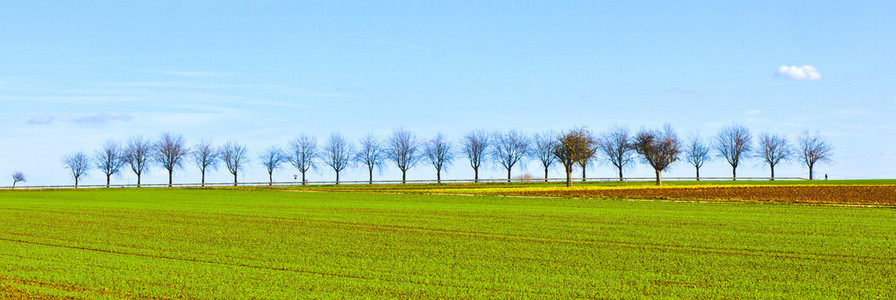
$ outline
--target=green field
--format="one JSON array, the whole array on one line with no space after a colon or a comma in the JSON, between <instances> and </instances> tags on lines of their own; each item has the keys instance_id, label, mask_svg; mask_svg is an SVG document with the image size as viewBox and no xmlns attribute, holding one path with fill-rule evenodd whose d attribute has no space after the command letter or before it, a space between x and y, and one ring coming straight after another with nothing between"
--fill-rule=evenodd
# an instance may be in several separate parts
<instances>
[{"instance_id":1,"label":"green field","mask_svg":"<svg viewBox=\"0 0 896 300\"><path fill-rule=\"evenodd\" d=\"M746 202L708 203L566 198L542 198L354 192L323 187L296 189L105 189L57 191L0 191L0 298L338 298L374 297L395 298L444 297L481 298L628 298L651 297L722 298L895 298L896 290L896 210L892 207L859 207L796 205Z\"/></svg>"}]
</instances>

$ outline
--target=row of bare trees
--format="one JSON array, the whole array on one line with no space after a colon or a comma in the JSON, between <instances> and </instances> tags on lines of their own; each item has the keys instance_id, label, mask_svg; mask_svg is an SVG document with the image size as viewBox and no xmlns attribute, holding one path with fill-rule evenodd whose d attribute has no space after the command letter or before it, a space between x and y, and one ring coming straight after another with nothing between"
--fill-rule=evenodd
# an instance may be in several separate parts
<instances>
[{"instance_id":1,"label":"row of bare trees","mask_svg":"<svg viewBox=\"0 0 896 300\"><path fill-rule=\"evenodd\" d=\"M430 139L420 139L408 130L398 129L385 139L367 134L356 146L336 132L321 146L315 137L303 136L291 140L285 150L275 146L266 149L259 156L260 162L269 175L269 183L273 185L273 173L288 163L302 174L302 184L306 183L306 173L322 164L334 170L337 184L340 180L340 172L355 165L362 165L367 169L369 182L373 183L374 172L388 163L394 164L402 174L402 183L407 182L406 172L422 161L428 163L435 169L437 182L441 182L441 173L459 157L466 158L474 172L474 181L479 182L479 169L490 162L505 169L510 182L513 167L520 165L526 159L534 159L544 167L546 181L551 167L558 163L563 166L567 179L567 185L572 185L572 170L580 167L584 181L587 167L599 158L607 161L617 169L620 182L624 179L623 171L634 163L638 157L655 170L657 184L661 184L661 173L681 158L694 167L699 181L701 166L716 157L723 158L732 166L732 176L736 181L736 168L749 158L758 158L770 167L773 180L775 166L786 161L800 159L808 166L810 180L815 163L829 160L831 149L829 142L818 135L805 132L798 139L795 148L784 135L761 134L755 148L749 130L738 124L721 129L711 143L695 134L686 141L681 141L671 126L667 125L661 129L643 129L633 134L626 127L614 127L602 134L596 135L586 128L573 129L560 134L550 133L537 134L530 138L517 131L490 133L483 131L471 131L455 145L441 133ZM164 134L157 141L149 141L139 137L130 139L123 145L114 141L107 141L92 157L80 151L63 157L64 166L69 169L77 187L79 178L94 166L106 176L106 186L110 185L111 178L127 166L137 177L137 187L141 185L141 176L153 166L158 166L167 171L170 187L175 170L182 169L185 162L192 162L201 173L201 185L205 185L205 172L216 169L222 163L234 177L234 185L238 184L238 173L249 162L246 145L231 141L217 148L205 140L189 148L181 135Z\"/></svg>"},{"instance_id":2,"label":"row of bare trees","mask_svg":"<svg viewBox=\"0 0 896 300\"><path fill-rule=\"evenodd\" d=\"M219 162L223 162L227 168L234 176L234 183L236 184L237 173L242 167L246 160L247 149L244 145L234 142L229 142L219 148L213 147L209 142L203 141L191 148L186 143L185 139L181 135L164 134L156 141L151 141L138 137L131 138L124 144L114 141L108 141L98 150L92 156L82 151L69 154L63 157L63 164L70 172L77 188L80 178L86 174L94 166L106 176L106 186L110 186L111 176L120 175L122 168L128 167L137 176L137 187L141 185L142 175L149 171L152 166L160 166L168 172L168 185L172 186L174 170L181 169L186 161L192 161L199 168L202 177L201 182L204 187L206 171L216 168Z\"/></svg>"},{"instance_id":3,"label":"row of bare trees","mask_svg":"<svg viewBox=\"0 0 896 300\"><path fill-rule=\"evenodd\" d=\"M814 168L817 163L830 161L832 149L830 142L818 134L812 134L808 131L804 131L793 143L784 135L761 133L754 145L751 132L745 127L741 125L731 125L719 131L711 144L707 144L697 136L693 136L686 147L685 159L696 168L699 181L699 169L704 163L712 158L709 151L716 150L717 157L724 158L732 168L732 177L735 181L737 177L737 168L745 160L755 158L770 168L770 177L774 181L775 173L775 167L781 163L791 161L800 161L808 167L809 180L814 179Z\"/></svg>"}]
</instances>

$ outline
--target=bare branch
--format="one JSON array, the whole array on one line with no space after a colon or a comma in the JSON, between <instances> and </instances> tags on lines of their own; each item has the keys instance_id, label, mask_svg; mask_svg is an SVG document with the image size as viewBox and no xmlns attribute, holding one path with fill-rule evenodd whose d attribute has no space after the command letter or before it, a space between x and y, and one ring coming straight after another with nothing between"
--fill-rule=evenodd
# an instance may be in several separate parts
<instances>
[{"instance_id":1,"label":"bare branch","mask_svg":"<svg viewBox=\"0 0 896 300\"><path fill-rule=\"evenodd\" d=\"M247 149L245 145L233 141L229 141L223 145L219 151L219 155L221 160L225 165L228 170L234 177L234 186L237 186L238 171L242 169L244 164L248 162L248 158L246 157Z\"/></svg>"},{"instance_id":2,"label":"bare branch","mask_svg":"<svg viewBox=\"0 0 896 300\"><path fill-rule=\"evenodd\" d=\"M140 187L142 174L149 171L151 160L150 156L153 146L141 137L134 137L129 140L125 149L125 159L130 166L131 170L137 175L137 187Z\"/></svg>"},{"instance_id":3,"label":"bare branch","mask_svg":"<svg viewBox=\"0 0 896 300\"><path fill-rule=\"evenodd\" d=\"M550 166L557 162L557 158L554 154L554 150L558 141L557 142L556 134L551 132L548 132L540 134L536 134L533 139L534 145L532 153L541 163L544 168L544 179L547 183L549 175L548 173Z\"/></svg>"},{"instance_id":4,"label":"bare branch","mask_svg":"<svg viewBox=\"0 0 896 300\"><path fill-rule=\"evenodd\" d=\"M770 167L771 175L771 180L774 180L775 175L774 170L776 165L783 161L786 161L792 154L792 150L787 141L786 136L780 135L774 135L766 133L762 133L759 137L758 144L759 147L758 152L759 157Z\"/></svg>"},{"instance_id":5,"label":"bare branch","mask_svg":"<svg viewBox=\"0 0 896 300\"><path fill-rule=\"evenodd\" d=\"M107 141L103 146L101 150L97 151L94 156L94 161L97 168L106 175L106 187L110 187L110 179L112 175L119 174L120 167L123 167L126 162L125 151L121 148L117 142L111 141Z\"/></svg>"},{"instance_id":6,"label":"bare branch","mask_svg":"<svg viewBox=\"0 0 896 300\"><path fill-rule=\"evenodd\" d=\"M182 159L189 153L184 138L180 135L173 135L169 133L165 133L155 145L155 159L160 165L168 171L169 183L169 188L172 184L173 174L174 170L182 167Z\"/></svg>"},{"instance_id":7,"label":"bare branch","mask_svg":"<svg viewBox=\"0 0 896 300\"><path fill-rule=\"evenodd\" d=\"M393 161L402 173L402 183L406 183L406 172L416 164L420 158L419 150L420 144L414 135L408 131L403 129L396 129L393 133L389 140L389 144L386 149L386 156L389 160Z\"/></svg>"},{"instance_id":8,"label":"bare branch","mask_svg":"<svg viewBox=\"0 0 896 300\"><path fill-rule=\"evenodd\" d=\"M454 157L451 151L451 143L440 133L433 139L428 141L425 145L425 154L437 171L437 183L441 183L441 171L447 167L454 159Z\"/></svg>"},{"instance_id":9,"label":"bare branch","mask_svg":"<svg viewBox=\"0 0 896 300\"><path fill-rule=\"evenodd\" d=\"M619 181L623 181L623 169L633 161L635 156L635 152L631 145L632 143L632 138L629 133L629 129L624 127L615 127L601 136L598 143L598 147L603 154L607 157L611 164L617 168L619 177Z\"/></svg>"},{"instance_id":10,"label":"bare branch","mask_svg":"<svg viewBox=\"0 0 896 300\"><path fill-rule=\"evenodd\" d=\"M694 134L689 140L684 153L686 162L695 167L696 173L696 180L700 182L700 174L699 169L703 166L705 162L711 160L710 148L698 134Z\"/></svg>"},{"instance_id":11,"label":"bare branch","mask_svg":"<svg viewBox=\"0 0 896 300\"><path fill-rule=\"evenodd\" d=\"M529 140L520 132L511 130L503 134L501 133L495 133L493 137L494 144L492 148L492 155L496 162L507 170L507 179L509 183L511 180L511 171L512 167L521 161L529 152Z\"/></svg>"},{"instance_id":12,"label":"bare branch","mask_svg":"<svg viewBox=\"0 0 896 300\"><path fill-rule=\"evenodd\" d=\"M337 133L333 133L327 143L324 149L324 163L332 168L336 174L336 184L339 184L339 172L350 166L354 150L352 146L344 137Z\"/></svg>"},{"instance_id":13,"label":"bare branch","mask_svg":"<svg viewBox=\"0 0 896 300\"><path fill-rule=\"evenodd\" d=\"M571 177L573 167L581 161L593 156L593 150L595 149L596 141L592 133L588 130L584 128L577 128L569 131L560 135L555 143L553 152L558 161L563 165L566 175L566 186L570 187L572 182Z\"/></svg>"},{"instance_id":14,"label":"bare branch","mask_svg":"<svg viewBox=\"0 0 896 300\"><path fill-rule=\"evenodd\" d=\"M212 169L212 170L217 168L219 154L210 141L202 141L193 147L192 155L193 161L200 170L201 172L201 186L205 186L205 175L207 170Z\"/></svg>"},{"instance_id":15,"label":"bare branch","mask_svg":"<svg viewBox=\"0 0 896 300\"><path fill-rule=\"evenodd\" d=\"M752 149L752 138L748 129L741 125L732 125L721 130L717 135L715 147L719 154L719 157L724 157L732 167L732 179L736 181L736 170L741 160L748 156Z\"/></svg>"},{"instance_id":16,"label":"bare branch","mask_svg":"<svg viewBox=\"0 0 896 300\"><path fill-rule=\"evenodd\" d=\"M479 178L478 173L480 167L490 145L490 135L483 131L472 131L463 138L463 148L462 150L470 162L470 164L474 171L474 182L478 182Z\"/></svg>"},{"instance_id":17,"label":"bare branch","mask_svg":"<svg viewBox=\"0 0 896 300\"><path fill-rule=\"evenodd\" d=\"M269 186L273 184L273 172L280 167L283 163L287 161L287 157L279 147L275 146L271 146L271 147L261 154L260 157L262 164L265 168L269 175Z\"/></svg>"},{"instance_id":18,"label":"bare branch","mask_svg":"<svg viewBox=\"0 0 896 300\"><path fill-rule=\"evenodd\" d=\"M312 137L303 135L301 137L293 139L290 143L290 149L289 162L302 173L302 184L306 184L306 172L315 167L315 161L318 155L317 150L317 140Z\"/></svg>"},{"instance_id":19,"label":"bare branch","mask_svg":"<svg viewBox=\"0 0 896 300\"><path fill-rule=\"evenodd\" d=\"M70 154L63 157L63 163L65 168L69 169L72 176L75 181L75 189L78 186L79 178L86 174L90 167L90 158L82 151Z\"/></svg>"},{"instance_id":20,"label":"bare branch","mask_svg":"<svg viewBox=\"0 0 896 300\"><path fill-rule=\"evenodd\" d=\"M12 173L13 183L12 187L15 188L16 184L19 182L26 182L26 178L23 172L19 171Z\"/></svg>"},{"instance_id":21,"label":"bare branch","mask_svg":"<svg viewBox=\"0 0 896 300\"><path fill-rule=\"evenodd\" d=\"M355 159L363 164L367 166L369 175L369 184L374 184L372 179L374 169L381 169L385 158L385 150L382 141L371 134L367 134L360 142L360 146L359 150L356 154Z\"/></svg>"},{"instance_id":22,"label":"bare branch","mask_svg":"<svg viewBox=\"0 0 896 300\"><path fill-rule=\"evenodd\" d=\"M809 170L809 179L813 181L814 177L813 170L816 163L825 162L829 162L831 161L830 157L832 148L829 141L823 137L817 132L814 134L810 134L808 130L802 133L799 138L800 157Z\"/></svg>"},{"instance_id":23,"label":"bare branch","mask_svg":"<svg viewBox=\"0 0 896 300\"><path fill-rule=\"evenodd\" d=\"M663 130L641 130L637 135L633 144L634 148L638 154L642 155L645 161L654 168L656 175L656 184L661 186L661 173L670 165L679 159L680 149L680 143L676 134L670 125L666 124Z\"/></svg>"}]
</instances>

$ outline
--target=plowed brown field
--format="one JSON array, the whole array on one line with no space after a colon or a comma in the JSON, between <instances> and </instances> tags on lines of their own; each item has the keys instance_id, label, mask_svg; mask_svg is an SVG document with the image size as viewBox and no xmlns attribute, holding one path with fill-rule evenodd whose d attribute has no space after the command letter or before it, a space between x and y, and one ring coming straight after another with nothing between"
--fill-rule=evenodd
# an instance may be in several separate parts
<instances>
[{"instance_id":1,"label":"plowed brown field","mask_svg":"<svg viewBox=\"0 0 896 300\"><path fill-rule=\"evenodd\" d=\"M770 201L808 203L830 203L876 205L896 205L896 186L736 186L714 187L672 187L638 188L563 189L542 190L530 191L507 191L500 194L517 195L592 197L626 198L669 199L715 200L737 200Z\"/></svg>"}]
</instances>

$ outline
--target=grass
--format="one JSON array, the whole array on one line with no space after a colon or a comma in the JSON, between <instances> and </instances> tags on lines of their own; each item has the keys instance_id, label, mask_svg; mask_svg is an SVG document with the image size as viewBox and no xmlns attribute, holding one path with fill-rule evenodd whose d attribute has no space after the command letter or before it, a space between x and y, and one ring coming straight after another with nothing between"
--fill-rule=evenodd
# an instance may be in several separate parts
<instances>
[{"instance_id":1,"label":"grass","mask_svg":"<svg viewBox=\"0 0 896 300\"><path fill-rule=\"evenodd\" d=\"M338 186L295 189L109 189L54 191L0 191L0 286L0 298L272 298L417 298L421 297L502 298L627 298L650 297L708 298L896 298L896 208L802 206L768 203L691 203L574 198L535 198L350 192Z\"/></svg>"}]
</instances>

